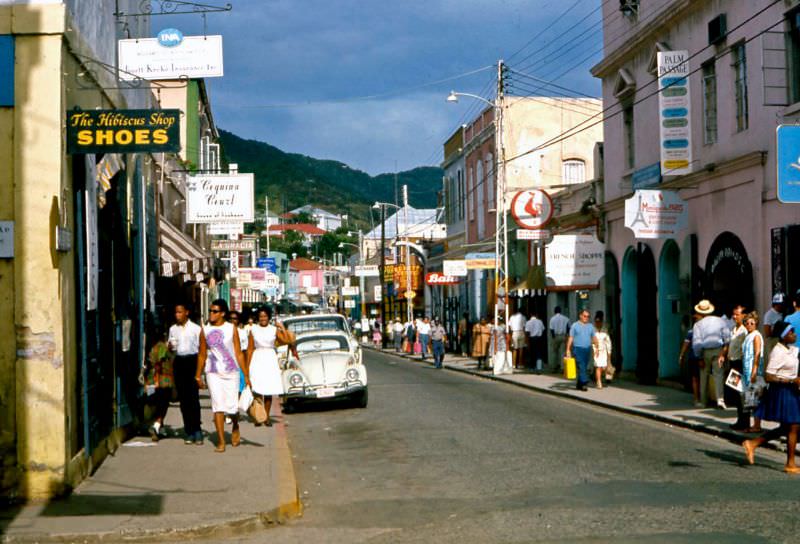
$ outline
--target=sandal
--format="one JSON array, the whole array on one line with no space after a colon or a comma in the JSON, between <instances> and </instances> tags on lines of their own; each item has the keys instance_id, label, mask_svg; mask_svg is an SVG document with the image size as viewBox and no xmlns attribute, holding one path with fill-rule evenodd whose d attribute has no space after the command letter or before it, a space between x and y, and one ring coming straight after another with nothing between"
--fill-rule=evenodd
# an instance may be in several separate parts
<instances>
[{"instance_id":1,"label":"sandal","mask_svg":"<svg viewBox=\"0 0 800 544\"><path fill-rule=\"evenodd\" d=\"M215 447L214 451L217 453L224 453L226 450L226 448L224 444L221 445L216 447Z\"/></svg>"},{"instance_id":2,"label":"sandal","mask_svg":"<svg viewBox=\"0 0 800 544\"><path fill-rule=\"evenodd\" d=\"M236 429L232 431L231 436L231 443L232 447L237 447L239 446L241 441L240 432L238 429Z\"/></svg>"}]
</instances>

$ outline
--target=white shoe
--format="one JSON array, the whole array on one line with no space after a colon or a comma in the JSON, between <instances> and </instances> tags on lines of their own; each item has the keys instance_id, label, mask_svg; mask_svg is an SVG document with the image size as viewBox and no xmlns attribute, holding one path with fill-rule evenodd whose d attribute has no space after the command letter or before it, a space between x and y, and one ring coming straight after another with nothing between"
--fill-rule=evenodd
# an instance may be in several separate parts
<instances>
[{"instance_id":1,"label":"white shoe","mask_svg":"<svg viewBox=\"0 0 800 544\"><path fill-rule=\"evenodd\" d=\"M724 401L725 400L719 399L721 400L717 400L717 407L724 410L728 408L727 407Z\"/></svg>"},{"instance_id":2,"label":"white shoe","mask_svg":"<svg viewBox=\"0 0 800 544\"><path fill-rule=\"evenodd\" d=\"M225 424L228 425L232 424L232 419L228 416L226 416L225 419Z\"/></svg>"}]
</instances>

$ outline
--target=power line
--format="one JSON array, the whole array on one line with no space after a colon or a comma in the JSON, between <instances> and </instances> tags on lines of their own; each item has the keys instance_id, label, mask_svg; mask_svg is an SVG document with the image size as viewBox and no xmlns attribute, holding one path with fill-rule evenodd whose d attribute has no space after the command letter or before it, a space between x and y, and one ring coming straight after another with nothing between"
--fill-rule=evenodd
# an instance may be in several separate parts
<instances>
[{"instance_id":1,"label":"power line","mask_svg":"<svg viewBox=\"0 0 800 544\"><path fill-rule=\"evenodd\" d=\"M581 3L582 0L577 0L574 4L570 5L567 9L558 16L556 18L548 27L552 28L565 16ZM510 55L506 60L510 61L518 54L532 44L539 36L534 36L520 48ZM610 0L604 0L607 2Z\"/></svg>"},{"instance_id":2,"label":"power line","mask_svg":"<svg viewBox=\"0 0 800 544\"><path fill-rule=\"evenodd\" d=\"M546 87L550 87L582 97L589 98L598 98L595 96L589 95L577 90L573 89L557 84L552 81L539 78L513 69L509 69L509 73L512 75L516 75L524 79L530 80L534 82L534 84L540 83ZM513 77L509 76L512 86L514 82Z\"/></svg>"}]
</instances>

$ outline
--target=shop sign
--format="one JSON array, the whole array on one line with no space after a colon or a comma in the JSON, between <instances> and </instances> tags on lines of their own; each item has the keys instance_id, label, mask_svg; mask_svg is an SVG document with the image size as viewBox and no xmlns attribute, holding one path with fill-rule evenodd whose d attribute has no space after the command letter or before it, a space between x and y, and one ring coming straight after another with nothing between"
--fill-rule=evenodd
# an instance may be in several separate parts
<instances>
[{"instance_id":1,"label":"shop sign","mask_svg":"<svg viewBox=\"0 0 800 544\"><path fill-rule=\"evenodd\" d=\"M67 150L68 154L102 153L175 152L180 151L180 132L179 127L180 109L157 110L143 109L130 110L72 110L67 112L66 120Z\"/></svg>"},{"instance_id":2,"label":"shop sign","mask_svg":"<svg viewBox=\"0 0 800 544\"><path fill-rule=\"evenodd\" d=\"M407 288L407 273L405 265L401 264L402 265L395 265L393 278L392 280L399 291ZM419 289L422 273L422 268L418 265L413 265L410 267L411 283L411 289Z\"/></svg>"},{"instance_id":3,"label":"shop sign","mask_svg":"<svg viewBox=\"0 0 800 544\"><path fill-rule=\"evenodd\" d=\"M344 301L344 308L348 308L351 309L355 308L355 301L351 299L349 299Z\"/></svg>"},{"instance_id":4,"label":"shop sign","mask_svg":"<svg viewBox=\"0 0 800 544\"><path fill-rule=\"evenodd\" d=\"M0 221L0 258L14 258L14 221Z\"/></svg>"},{"instance_id":5,"label":"shop sign","mask_svg":"<svg viewBox=\"0 0 800 544\"><path fill-rule=\"evenodd\" d=\"M642 239L674 238L682 230L686 228L688 220L688 203L681 199L676 191L652 190L637 190L632 198L625 201L625 226L633 230L635 238Z\"/></svg>"},{"instance_id":6,"label":"shop sign","mask_svg":"<svg viewBox=\"0 0 800 544\"><path fill-rule=\"evenodd\" d=\"M210 249L215 252L228 252L232 251L249 252L256 251L256 240L254 239L231 240L217 239L211 240Z\"/></svg>"},{"instance_id":7,"label":"shop sign","mask_svg":"<svg viewBox=\"0 0 800 544\"><path fill-rule=\"evenodd\" d=\"M461 277L467 276L468 272L467 268L467 264L465 260L443 260L443 271L444 275L448 276L452 276Z\"/></svg>"},{"instance_id":8,"label":"shop sign","mask_svg":"<svg viewBox=\"0 0 800 544\"><path fill-rule=\"evenodd\" d=\"M118 41L119 79L129 81L139 79L154 80L195 79L211 77L220 77L224 76L222 35L196 36L184 36L178 29L165 29L155 38L124 39Z\"/></svg>"},{"instance_id":9,"label":"shop sign","mask_svg":"<svg viewBox=\"0 0 800 544\"><path fill-rule=\"evenodd\" d=\"M545 254L546 262L546 276L548 286L563 287L588 286L598 284L605 271L604 245L592 235L556 235L550 244L546 246Z\"/></svg>"},{"instance_id":10,"label":"shop sign","mask_svg":"<svg viewBox=\"0 0 800 544\"><path fill-rule=\"evenodd\" d=\"M355 276L360 277L379 277L379 267L376 265L366 265L362 266L355 266Z\"/></svg>"},{"instance_id":11,"label":"shop sign","mask_svg":"<svg viewBox=\"0 0 800 544\"><path fill-rule=\"evenodd\" d=\"M553 211L553 204L551 198L545 191L536 189L517 192L512 199L510 208L511 214L518 226L524 229L537 229L542 228L549 222L552 217Z\"/></svg>"},{"instance_id":12,"label":"shop sign","mask_svg":"<svg viewBox=\"0 0 800 544\"><path fill-rule=\"evenodd\" d=\"M377 285L373 287L373 291L374 297L375 302L380 302L382 299L382 287L381 285Z\"/></svg>"},{"instance_id":13,"label":"shop sign","mask_svg":"<svg viewBox=\"0 0 800 544\"><path fill-rule=\"evenodd\" d=\"M635 171L632 176L632 187L634 191L657 185L661 182L661 163L656 163Z\"/></svg>"},{"instance_id":14,"label":"shop sign","mask_svg":"<svg viewBox=\"0 0 800 544\"><path fill-rule=\"evenodd\" d=\"M449 275L438 272L431 272L426 274L425 281L427 285L435 286L444 285L454 285L459 283L459 278L454 276Z\"/></svg>"},{"instance_id":15,"label":"shop sign","mask_svg":"<svg viewBox=\"0 0 800 544\"><path fill-rule=\"evenodd\" d=\"M496 261L495 253L469 253L465 256L466 266L468 270L495 269Z\"/></svg>"},{"instance_id":16,"label":"shop sign","mask_svg":"<svg viewBox=\"0 0 800 544\"><path fill-rule=\"evenodd\" d=\"M657 52L659 95L659 108L661 173L666 176L676 176L692 173L691 118L688 51Z\"/></svg>"},{"instance_id":17,"label":"shop sign","mask_svg":"<svg viewBox=\"0 0 800 544\"><path fill-rule=\"evenodd\" d=\"M254 219L254 176L251 172L244 174L229 174L189 176L186 181L186 223L213 223L222 222L226 223L237 222L251 223Z\"/></svg>"},{"instance_id":18,"label":"shop sign","mask_svg":"<svg viewBox=\"0 0 800 544\"><path fill-rule=\"evenodd\" d=\"M240 312L242 311L242 307L243 293L241 288L230 288L230 309L233 311Z\"/></svg>"},{"instance_id":19,"label":"shop sign","mask_svg":"<svg viewBox=\"0 0 800 544\"><path fill-rule=\"evenodd\" d=\"M784 203L800 203L800 125L782 125L777 128L777 195L779 200Z\"/></svg>"},{"instance_id":20,"label":"shop sign","mask_svg":"<svg viewBox=\"0 0 800 544\"><path fill-rule=\"evenodd\" d=\"M534 240L547 240L551 238L552 234L551 230L547 229L520 229L522 228L516 230L517 240L525 240L529 241Z\"/></svg>"},{"instance_id":21,"label":"shop sign","mask_svg":"<svg viewBox=\"0 0 800 544\"><path fill-rule=\"evenodd\" d=\"M359 294L359 287L357 286L351 286L347 287L341 287L341 295L344 296L358 296Z\"/></svg>"},{"instance_id":22,"label":"shop sign","mask_svg":"<svg viewBox=\"0 0 800 544\"><path fill-rule=\"evenodd\" d=\"M383 279L384 283L392 282L393 281L394 273L394 269L395 265L388 265L388 264L384 266L384 270Z\"/></svg>"},{"instance_id":23,"label":"shop sign","mask_svg":"<svg viewBox=\"0 0 800 544\"><path fill-rule=\"evenodd\" d=\"M238 235L244 233L244 225L241 221L236 223L213 223L208 225L208 234L213 235Z\"/></svg>"},{"instance_id":24,"label":"shop sign","mask_svg":"<svg viewBox=\"0 0 800 544\"><path fill-rule=\"evenodd\" d=\"M261 257L257 259L257 268L263 268L274 274L277 272L277 264L275 258L267 257Z\"/></svg>"},{"instance_id":25,"label":"shop sign","mask_svg":"<svg viewBox=\"0 0 800 544\"><path fill-rule=\"evenodd\" d=\"M240 267L237 282L238 287L244 287L252 289L261 289L265 287L266 274L266 270L259 268L250 268Z\"/></svg>"}]
</instances>

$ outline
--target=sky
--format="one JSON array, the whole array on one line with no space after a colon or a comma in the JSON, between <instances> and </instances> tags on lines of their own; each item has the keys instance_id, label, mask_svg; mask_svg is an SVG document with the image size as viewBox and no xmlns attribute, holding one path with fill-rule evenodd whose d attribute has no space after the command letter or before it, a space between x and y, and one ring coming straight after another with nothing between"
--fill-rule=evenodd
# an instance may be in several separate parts
<instances>
[{"instance_id":1,"label":"sky","mask_svg":"<svg viewBox=\"0 0 800 544\"><path fill-rule=\"evenodd\" d=\"M598 97L601 83L589 74L589 68L601 58L600 0L230 0L233 11L207 14L207 33L223 35L225 76L206 80L217 126L245 138L267 142L285 151L338 160L374 175L441 163L443 143L459 125L474 117L485 103L464 97L456 105L445 101L450 90L478 94L491 100L494 96L497 60L503 58L510 69ZM199 14L151 17L153 35L163 28L176 27L186 35L203 34L203 22ZM539 89L535 80L512 73L512 93L554 95L554 89ZM202 0L206 4L224 5L221 0Z\"/></svg>"}]
</instances>

